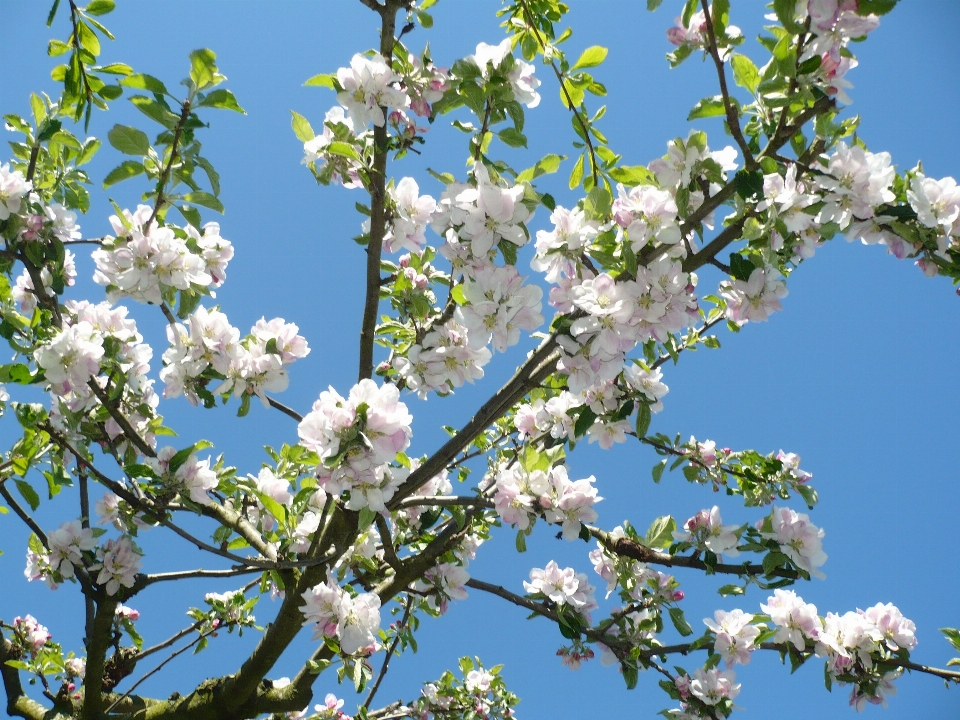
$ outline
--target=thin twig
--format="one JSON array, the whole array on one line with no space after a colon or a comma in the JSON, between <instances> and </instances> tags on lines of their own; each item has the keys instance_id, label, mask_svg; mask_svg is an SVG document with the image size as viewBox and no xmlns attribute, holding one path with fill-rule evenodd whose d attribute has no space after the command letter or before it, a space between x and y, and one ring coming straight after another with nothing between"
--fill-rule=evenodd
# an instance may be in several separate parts
<instances>
[{"instance_id":1,"label":"thin twig","mask_svg":"<svg viewBox=\"0 0 960 720\"><path fill-rule=\"evenodd\" d=\"M396 634L387 652L375 683L369 693L362 707L368 710L388 670L389 664L401 640L401 634L406 625L409 620L412 610L413 604L413 600L408 594L403 617L396 629Z\"/></svg>"},{"instance_id":2,"label":"thin twig","mask_svg":"<svg viewBox=\"0 0 960 720\"><path fill-rule=\"evenodd\" d=\"M403 568L403 564L398 557L395 550L389 528L385 520L382 515L378 514L375 517L375 524L380 535L384 552L385 560L395 571L400 572Z\"/></svg>"}]
</instances>

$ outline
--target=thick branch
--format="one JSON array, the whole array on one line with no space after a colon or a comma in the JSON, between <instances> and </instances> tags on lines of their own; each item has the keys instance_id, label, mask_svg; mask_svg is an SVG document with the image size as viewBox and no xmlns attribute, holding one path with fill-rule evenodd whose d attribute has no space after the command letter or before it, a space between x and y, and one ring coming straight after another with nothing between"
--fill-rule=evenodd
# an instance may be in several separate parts
<instances>
[{"instance_id":1,"label":"thick branch","mask_svg":"<svg viewBox=\"0 0 960 720\"><path fill-rule=\"evenodd\" d=\"M185 571L176 571L164 573L151 574L147 575L139 585L145 587L156 583L180 580L194 578L221 578L263 572L260 568L250 567L245 566L228 569L218 570L209 570L201 569Z\"/></svg>"},{"instance_id":2,"label":"thick branch","mask_svg":"<svg viewBox=\"0 0 960 720\"><path fill-rule=\"evenodd\" d=\"M106 655L110 646L115 612L119 603L114 597L103 597L97 604L97 608L87 647L86 671L84 677L84 697L80 716L82 720L97 720L102 714L102 693Z\"/></svg>"},{"instance_id":3,"label":"thick branch","mask_svg":"<svg viewBox=\"0 0 960 720\"><path fill-rule=\"evenodd\" d=\"M8 715L34 720L42 720L48 711L44 706L28 697L24 692L20 678L19 670L5 664L9 660L19 659L14 655L12 643L0 635L0 673L7 699L6 710Z\"/></svg>"}]
</instances>

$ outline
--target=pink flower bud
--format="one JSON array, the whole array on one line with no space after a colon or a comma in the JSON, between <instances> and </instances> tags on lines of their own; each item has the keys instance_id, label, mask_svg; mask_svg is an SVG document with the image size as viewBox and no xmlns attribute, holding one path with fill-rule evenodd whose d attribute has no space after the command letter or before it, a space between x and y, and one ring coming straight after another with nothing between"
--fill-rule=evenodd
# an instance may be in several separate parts
<instances>
[{"instance_id":1,"label":"pink flower bud","mask_svg":"<svg viewBox=\"0 0 960 720\"><path fill-rule=\"evenodd\" d=\"M680 590L676 590L673 594L673 600L677 602L678 602L683 600L685 596L684 592Z\"/></svg>"}]
</instances>

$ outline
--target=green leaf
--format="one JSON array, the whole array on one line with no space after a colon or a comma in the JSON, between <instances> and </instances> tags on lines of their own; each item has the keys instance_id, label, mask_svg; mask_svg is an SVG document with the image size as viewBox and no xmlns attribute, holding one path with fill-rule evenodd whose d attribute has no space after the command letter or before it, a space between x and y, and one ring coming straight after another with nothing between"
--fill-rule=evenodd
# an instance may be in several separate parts
<instances>
[{"instance_id":1,"label":"green leaf","mask_svg":"<svg viewBox=\"0 0 960 720\"><path fill-rule=\"evenodd\" d=\"M286 521L287 513L286 507L266 493L257 492L256 495L263 506L273 517L282 523Z\"/></svg>"},{"instance_id":2,"label":"green leaf","mask_svg":"<svg viewBox=\"0 0 960 720\"><path fill-rule=\"evenodd\" d=\"M745 591L743 587L733 584L728 584L730 585L725 585L718 589L718 592L720 595L725 597L731 595L744 595Z\"/></svg>"},{"instance_id":3,"label":"green leaf","mask_svg":"<svg viewBox=\"0 0 960 720\"><path fill-rule=\"evenodd\" d=\"M661 4L663 0L647 0L647 7L648 11L653 11L657 9Z\"/></svg>"},{"instance_id":4,"label":"green leaf","mask_svg":"<svg viewBox=\"0 0 960 720\"><path fill-rule=\"evenodd\" d=\"M682 609L678 607L671 607L669 610L669 615L674 626L681 635L686 637L693 634L693 629L686 620Z\"/></svg>"},{"instance_id":5,"label":"green leaf","mask_svg":"<svg viewBox=\"0 0 960 720\"><path fill-rule=\"evenodd\" d=\"M521 172L517 177L517 182L527 182L537 178L545 174L551 174L556 172L565 156L553 154L548 154L539 161L533 166Z\"/></svg>"},{"instance_id":6,"label":"green leaf","mask_svg":"<svg viewBox=\"0 0 960 720\"><path fill-rule=\"evenodd\" d=\"M575 425L575 437L583 437L593 425L597 418L597 414L588 406L583 406L582 410L577 418Z\"/></svg>"},{"instance_id":7,"label":"green leaf","mask_svg":"<svg viewBox=\"0 0 960 720\"><path fill-rule=\"evenodd\" d=\"M159 94L168 95L170 94L163 83L154 77L146 74L135 74L125 77L119 81L121 85L135 89L142 89Z\"/></svg>"},{"instance_id":8,"label":"green leaf","mask_svg":"<svg viewBox=\"0 0 960 720\"><path fill-rule=\"evenodd\" d=\"M574 189L580 186L583 177L584 169L584 155L580 155L571 172L568 185L570 189Z\"/></svg>"},{"instance_id":9,"label":"green leaf","mask_svg":"<svg viewBox=\"0 0 960 720\"><path fill-rule=\"evenodd\" d=\"M133 73L133 69L129 65L122 63L111 63L106 65L96 67L95 70L99 73L105 73L124 76L128 76Z\"/></svg>"},{"instance_id":10,"label":"green leaf","mask_svg":"<svg viewBox=\"0 0 960 720\"><path fill-rule=\"evenodd\" d=\"M222 203L212 194L205 192L192 192L184 195L182 199L186 202L212 209L222 214L224 210Z\"/></svg>"},{"instance_id":11,"label":"green leaf","mask_svg":"<svg viewBox=\"0 0 960 720\"><path fill-rule=\"evenodd\" d=\"M751 93L755 93L760 81L760 74L758 69L751 59L745 55L735 54L730 61L733 69L734 77L736 83L750 91Z\"/></svg>"},{"instance_id":12,"label":"green leaf","mask_svg":"<svg viewBox=\"0 0 960 720\"><path fill-rule=\"evenodd\" d=\"M313 139L316 135L307 119L295 111L291 110L292 120L292 128L297 138L302 142L306 142Z\"/></svg>"},{"instance_id":13,"label":"green leaf","mask_svg":"<svg viewBox=\"0 0 960 720\"><path fill-rule=\"evenodd\" d=\"M525 553L527 548L525 539L526 537L524 531L518 530L516 538L516 548L519 553Z\"/></svg>"},{"instance_id":14,"label":"green leaf","mask_svg":"<svg viewBox=\"0 0 960 720\"><path fill-rule=\"evenodd\" d=\"M610 177L617 182L621 183L628 187L639 185L651 185L655 183L655 176L649 169L642 165L640 166L620 166L612 168L609 172Z\"/></svg>"},{"instance_id":15,"label":"green leaf","mask_svg":"<svg viewBox=\"0 0 960 720\"><path fill-rule=\"evenodd\" d=\"M158 102L145 96L138 95L130 98L131 103L139 110L154 121L162 125L169 130L175 130L180 118Z\"/></svg>"},{"instance_id":16,"label":"green leaf","mask_svg":"<svg viewBox=\"0 0 960 720\"><path fill-rule=\"evenodd\" d=\"M688 121L696 119L720 116L725 115L725 110L722 95L717 95L710 97L704 98L695 105L688 115L687 119Z\"/></svg>"},{"instance_id":17,"label":"green leaf","mask_svg":"<svg viewBox=\"0 0 960 720\"><path fill-rule=\"evenodd\" d=\"M431 15L422 11L418 10L414 12L416 17L424 29L428 29L432 28L434 23L433 19Z\"/></svg>"},{"instance_id":18,"label":"green leaf","mask_svg":"<svg viewBox=\"0 0 960 720\"><path fill-rule=\"evenodd\" d=\"M95 56L99 55L101 51L100 43L94 31L84 22L79 22L77 26L81 46Z\"/></svg>"},{"instance_id":19,"label":"green leaf","mask_svg":"<svg viewBox=\"0 0 960 720\"><path fill-rule=\"evenodd\" d=\"M515 128L507 128L497 133L498 137L507 145L510 147L527 147L527 138Z\"/></svg>"},{"instance_id":20,"label":"green leaf","mask_svg":"<svg viewBox=\"0 0 960 720\"><path fill-rule=\"evenodd\" d=\"M199 106L232 110L242 114L246 114L242 107L238 103L234 95L230 90L224 89L216 89L207 94L203 100L199 103Z\"/></svg>"},{"instance_id":21,"label":"green leaf","mask_svg":"<svg viewBox=\"0 0 960 720\"><path fill-rule=\"evenodd\" d=\"M804 32L803 26L796 22L796 8L797 4L795 0L774 0L773 7L778 19L785 29L787 29L790 33L795 35Z\"/></svg>"},{"instance_id":22,"label":"green leaf","mask_svg":"<svg viewBox=\"0 0 960 720\"><path fill-rule=\"evenodd\" d=\"M652 468L652 473L653 479L655 483L659 483L661 480L668 461L665 458Z\"/></svg>"},{"instance_id":23,"label":"green leaf","mask_svg":"<svg viewBox=\"0 0 960 720\"><path fill-rule=\"evenodd\" d=\"M952 628L941 628L940 631L951 645L958 651L960 651L960 630Z\"/></svg>"},{"instance_id":24,"label":"green leaf","mask_svg":"<svg viewBox=\"0 0 960 720\"><path fill-rule=\"evenodd\" d=\"M150 149L150 144L147 135L138 129L126 126L116 125L108 132L108 140L113 147L125 154L143 156L147 155Z\"/></svg>"},{"instance_id":25,"label":"green leaf","mask_svg":"<svg viewBox=\"0 0 960 720\"><path fill-rule=\"evenodd\" d=\"M81 166L91 160L102 145L101 141L95 138L92 138L84 144L82 149L76 160L76 166Z\"/></svg>"},{"instance_id":26,"label":"green leaf","mask_svg":"<svg viewBox=\"0 0 960 720\"><path fill-rule=\"evenodd\" d=\"M856 10L857 14L864 16L872 14L878 15L883 15L892 11L900 0L860 0Z\"/></svg>"},{"instance_id":27,"label":"green leaf","mask_svg":"<svg viewBox=\"0 0 960 720\"><path fill-rule=\"evenodd\" d=\"M200 166L205 171L211 186L214 195L218 196L220 192L220 176L209 161L201 156L197 156L195 159L196 164Z\"/></svg>"},{"instance_id":28,"label":"green leaf","mask_svg":"<svg viewBox=\"0 0 960 720\"><path fill-rule=\"evenodd\" d=\"M46 23L47 27L50 27L55 17L60 4L60 0L54 0L53 4L50 11L49 11Z\"/></svg>"},{"instance_id":29,"label":"green leaf","mask_svg":"<svg viewBox=\"0 0 960 720\"><path fill-rule=\"evenodd\" d=\"M140 162L129 160L123 162L118 166L108 173L103 182L103 187L106 188L117 183L139 175L145 172L144 167ZM118 213L118 217L123 217L122 213Z\"/></svg>"},{"instance_id":30,"label":"green leaf","mask_svg":"<svg viewBox=\"0 0 960 720\"><path fill-rule=\"evenodd\" d=\"M756 268L752 262L739 253L730 253L730 259L731 277L745 282L749 280L750 276Z\"/></svg>"},{"instance_id":31,"label":"green leaf","mask_svg":"<svg viewBox=\"0 0 960 720\"><path fill-rule=\"evenodd\" d=\"M659 549L669 547L673 540L673 533L676 529L676 523L672 516L668 515L656 518L648 529L643 542L647 547Z\"/></svg>"},{"instance_id":32,"label":"green leaf","mask_svg":"<svg viewBox=\"0 0 960 720\"><path fill-rule=\"evenodd\" d=\"M571 69L573 71L598 66L603 62L609 52L607 48L600 46L591 46L584 51Z\"/></svg>"},{"instance_id":33,"label":"green leaf","mask_svg":"<svg viewBox=\"0 0 960 720\"><path fill-rule=\"evenodd\" d=\"M327 87L335 90L337 89L336 80L336 75L331 73L329 74L318 74L308 79L303 86Z\"/></svg>"},{"instance_id":34,"label":"green leaf","mask_svg":"<svg viewBox=\"0 0 960 720\"><path fill-rule=\"evenodd\" d=\"M85 12L90 15L98 16L106 14L114 10L115 6L114 0L92 0L85 9Z\"/></svg>"},{"instance_id":35,"label":"green leaf","mask_svg":"<svg viewBox=\"0 0 960 720\"><path fill-rule=\"evenodd\" d=\"M30 506L31 510L36 511L40 503L40 499L38 495L31 485L25 481L17 479L15 483L21 495Z\"/></svg>"},{"instance_id":36,"label":"green leaf","mask_svg":"<svg viewBox=\"0 0 960 720\"><path fill-rule=\"evenodd\" d=\"M219 75L217 67L215 63L216 55L212 50L205 48L193 51L189 55L191 62L190 78L199 89L218 84L223 78Z\"/></svg>"},{"instance_id":37,"label":"green leaf","mask_svg":"<svg viewBox=\"0 0 960 720\"><path fill-rule=\"evenodd\" d=\"M646 436L650 425L652 416L650 406L647 402L640 402L638 407L635 430L638 438L642 438Z\"/></svg>"}]
</instances>

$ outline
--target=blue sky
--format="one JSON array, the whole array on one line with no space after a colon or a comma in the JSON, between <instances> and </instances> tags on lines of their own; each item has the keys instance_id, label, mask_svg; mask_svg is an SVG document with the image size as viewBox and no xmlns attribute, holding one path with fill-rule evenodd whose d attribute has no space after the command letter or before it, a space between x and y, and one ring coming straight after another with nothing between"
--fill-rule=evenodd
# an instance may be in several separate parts
<instances>
[{"instance_id":1,"label":"blue sky","mask_svg":"<svg viewBox=\"0 0 960 720\"><path fill-rule=\"evenodd\" d=\"M826 529L827 580L800 585L795 590L825 614L892 602L918 625L917 662L943 666L951 652L936 628L960 625L960 576L956 564L960 511L956 450L960 300L947 280L926 278L910 263L838 238L792 276L783 312L734 336L721 332L722 350L691 353L663 371L671 390L652 430L715 439L720 446L799 452L821 496L811 520ZM281 316L299 325L314 351L293 367L290 388L280 399L303 412L328 384L345 393L355 380L364 254L351 240L362 219L351 209L359 191L317 187L300 162L302 149L290 130L290 108L319 125L334 99L330 91L301 87L305 78L347 65L351 56L378 43L375 16L358 2L126 2L105 19L118 41L104 46L104 60L125 62L174 86L187 73L189 50L210 46L247 115L208 112L200 139L222 178L225 217L217 218L238 252L217 299L234 324L244 330L261 317ZM543 620L528 621L518 608L474 592L439 621L424 619L419 654L396 660L378 699L411 698L463 654L477 654L489 665L504 663L507 683L523 699L517 713L528 720L593 714L646 718L670 704L650 674L628 692L616 670L589 663L576 674L561 667L554 653L563 638ZM857 45L850 113L862 114L861 136L872 151L888 150L902 170L922 159L929 176L960 174L960 49L955 40L960 8L951 0L903 3L864 44ZM608 87L608 111L600 127L628 164L646 163L665 152L666 141L689 132L686 114L698 98L716 93L712 71L695 57L675 72L667 69L665 32L681 5L673 0L651 15L639 1L574 2L569 56L594 43L610 47L609 59L594 75ZM643 528L658 515L672 513L681 520L718 502L726 522L752 522L762 515L670 474L657 486L649 478L656 456L635 444L604 452L582 444L570 460L572 477L598 476L600 523L608 529L626 519ZM792 678L776 657L759 655L738 673L743 718L798 718L850 714L845 690L824 691L821 662L811 661ZM53 29L45 28L46 2L2 0L0 34L6 69L0 85L0 112L26 114L29 91L54 91L45 41L67 34L62 16ZM208 437L242 473L255 472L266 458L259 446L296 440L295 423L255 405L247 418L235 419L235 407L198 411L181 399L163 403L160 410L184 438ZM10 515L0 518L1 618L32 612L69 648L79 648L82 607L75 586L53 592L22 580L25 534ZM498 2L440 0L433 31L418 29L404 40L415 51L429 40L436 63L444 65L504 36L495 17ZM471 566L471 575L521 592L529 569L552 559L589 572L588 546L558 542L541 528L522 557L514 553L512 532L500 533ZM407 399L415 418L413 453L427 453L442 441L441 424L460 425L511 372L513 355L490 364L485 382L446 401ZM529 150L506 155L516 167L527 167L545 153L571 154L569 119L559 105L555 82L538 66L543 103L528 115ZM206 676L232 671L252 638L220 637L198 657L182 657L145 687L144 693L184 692ZM902 678L885 718L952 718L960 715L960 693L925 675ZM147 592L135 600L149 644L188 624L183 612L214 587L197 583ZM466 138L438 120L421 155L392 166L394 176L412 175L434 197L443 189L424 172L426 166L463 176ZM681 573L688 619L696 626L716 608L754 610L768 595L754 590L736 604L714 593L721 582ZM202 561L184 543L152 532L144 538L149 571L195 567ZM746 31L745 52L761 65L766 59L754 39L762 22L762 2L736 2L731 20ZM96 113L89 133L102 137L115 122L148 129L142 116L121 99L107 115ZM133 311L158 360L165 345L160 314L139 306ZM92 211L80 221L86 236L109 231L107 193L96 191ZM88 257L82 257L75 297L101 298ZM541 186L567 206L577 200L565 187L569 161ZM305 637L284 657L275 675L291 674L312 647ZM106 143L89 170L96 183L121 159ZM131 180L108 193L122 206L133 207L145 186ZM318 693L337 692L352 706L353 692L328 673L316 685ZM731 143L716 123L702 122L714 150ZM41 525L56 526L68 511L51 504L41 509ZM711 293L720 277L711 268L701 273L701 293ZM547 227L548 213L539 211L530 229ZM0 438L10 437L8 418L0 426ZM257 616L269 620L269 600Z\"/></svg>"}]
</instances>

